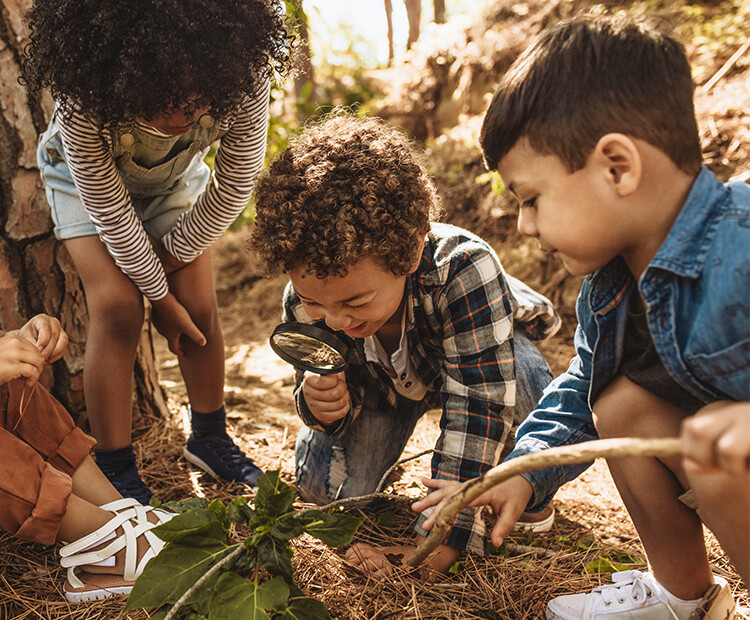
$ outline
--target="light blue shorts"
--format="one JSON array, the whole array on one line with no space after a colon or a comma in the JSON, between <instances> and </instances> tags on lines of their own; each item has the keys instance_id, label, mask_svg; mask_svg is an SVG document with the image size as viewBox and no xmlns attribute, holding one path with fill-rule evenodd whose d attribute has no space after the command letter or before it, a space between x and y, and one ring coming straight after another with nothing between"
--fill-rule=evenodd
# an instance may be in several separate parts
<instances>
[{"instance_id":1,"label":"light blue shorts","mask_svg":"<svg viewBox=\"0 0 750 620\"><path fill-rule=\"evenodd\" d=\"M54 224L54 233L57 239L63 240L98 234L85 209L75 186L68 166L62 155L63 149L59 133L49 131L40 137L37 155L40 171ZM210 169L198 156L179 179L170 180L168 185L155 191L153 196L140 197L131 195L131 202L147 233L158 240L172 229L182 214L191 209L202 192L210 178Z\"/></svg>"}]
</instances>

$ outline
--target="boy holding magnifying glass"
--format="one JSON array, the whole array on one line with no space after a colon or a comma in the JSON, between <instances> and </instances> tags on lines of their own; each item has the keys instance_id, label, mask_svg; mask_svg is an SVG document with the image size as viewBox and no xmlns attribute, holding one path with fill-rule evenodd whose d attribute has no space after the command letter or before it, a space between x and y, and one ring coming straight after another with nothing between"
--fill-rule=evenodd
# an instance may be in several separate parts
<instances>
[{"instance_id":1,"label":"boy holding magnifying glass","mask_svg":"<svg viewBox=\"0 0 750 620\"><path fill-rule=\"evenodd\" d=\"M438 216L438 198L433 184L408 138L378 120L335 114L323 122L309 127L279 155L256 186L257 219L250 241L267 276L284 271L291 279L284 296L284 320L327 327L349 346L348 366L344 372L325 375L299 371L295 393L298 412L305 424L298 437L295 451L298 490L304 499L320 504L373 492L384 473L398 459L417 422L428 409L442 409L441 432L431 464L432 478L461 481L476 477L497 464L509 432L533 408L552 374L532 341L554 334L561 323L549 301L505 273L491 246L466 230L432 221ZM446 572L462 550L486 552L485 525L473 509L463 512L446 541L427 562L432 571ZM389 575L392 565L385 554L408 554L409 547L375 548L360 544L349 549L347 559L369 573ZM552 525L549 511L523 517L540 528ZM422 513L416 527L419 537L425 534L420 525L429 515Z\"/></svg>"}]
</instances>

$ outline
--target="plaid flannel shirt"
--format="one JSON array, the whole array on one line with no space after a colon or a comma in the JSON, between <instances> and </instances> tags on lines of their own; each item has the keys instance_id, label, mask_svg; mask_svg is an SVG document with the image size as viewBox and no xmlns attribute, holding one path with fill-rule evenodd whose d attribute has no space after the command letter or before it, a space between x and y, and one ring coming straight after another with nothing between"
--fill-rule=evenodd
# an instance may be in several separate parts
<instances>
[{"instance_id":1,"label":"plaid flannel shirt","mask_svg":"<svg viewBox=\"0 0 750 620\"><path fill-rule=\"evenodd\" d=\"M514 423L516 386L512 343L514 322L533 339L543 339L555 333L561 324L551 302L518 280L505 274L496 254L489 244L465 230L446 224L433 223L427 236L419 268L407 278L405 290L406 333L410 357L422 381L427 387L430 407L442 409L440 437L431 464L432 478L462 481L477 477L496 465L509 430ZM298 373L295 397L300 418L310 428L329 433L333 441L345 433L354 419L370 410L386 411L395 407L396 393L392 380L378 364L365 360L364 339L353 339L338 331L352 352L346 374L351 400L351 410L334 430L323 428L309 411L301 394L302 373ZM452 547L486 553L485 526L476 509L467 509L461 513L445 543ZM313 323L289 284L284 294L284 320L305 323ZM425 511L418 520L417 531L426 535L421 526L430 511Z\"/></svg>"}]
</instances>

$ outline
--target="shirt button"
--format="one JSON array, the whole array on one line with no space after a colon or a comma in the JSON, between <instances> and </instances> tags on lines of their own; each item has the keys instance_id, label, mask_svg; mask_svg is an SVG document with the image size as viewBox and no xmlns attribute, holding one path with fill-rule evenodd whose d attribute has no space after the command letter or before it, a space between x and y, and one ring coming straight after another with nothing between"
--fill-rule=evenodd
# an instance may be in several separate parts
<instances>
[{"instance_id":1,"label":"shirt button","mask_svg":"<svg viewBox=\"0 0 750 620\"><path fill-rule=\"evenodd\" d=\"M129 147L133 145L135 141L134 136L130 133L125 133L121 135L120 140L121 145L125 147Z\"/></svg>"},{"instance_id":2,"label":"shirt button","mask_svg":"<svg viewBox=\"0 0 750 620\"><path fill-rule=\"evenodd\" d=\"M404 374L401 374L400 379L402 380L406 379L406 373L402 373Z\"/></svg>"},{"instance_id":3,"label":"shirt button","mask_svg":"<svg viewBox=\"0 0 750 620\"><path fill-rule=\"evenodd\" d=\"M213 126L214 122L212 116L208 114L205 114L200 117L199 121L199 125L203 128L209 128Z\"/></svg>"},{"instance_id":4,"label":"shirt button","mask_svg":"<svg viewBox=\"0 0 750 620\"><path fill-rule=\"evenodd\" d=\"M412 382L410 381L409 381L404 384L404 387L409 388L412 386Z\"/></svg>"}]
</instances>

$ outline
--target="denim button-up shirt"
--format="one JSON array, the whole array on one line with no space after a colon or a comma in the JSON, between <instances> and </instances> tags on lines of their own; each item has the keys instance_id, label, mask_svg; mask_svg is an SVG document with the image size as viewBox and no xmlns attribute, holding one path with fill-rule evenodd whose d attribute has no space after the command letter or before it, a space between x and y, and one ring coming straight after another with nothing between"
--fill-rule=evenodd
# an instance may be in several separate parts
<instances>
[{"instance_id":1,"label":"denim button-up shirt","mask_svg":"<svg viewBox=\"0 0 750 620\"><path fill-rule=\"evenodd\" d=\"M705 167L694 182L687 200L663 244L636 284L646 305L648 325L659 357L670 375L683 387L705 404L724 399L739 401L750 401L750 186L742 183L721 184ZM634 294L636 282L622 258L618 257L585 279L577 303L578 326L574 342L577 354L566 371L547 387L535 410L519 428L516 447L506 460L552 447L577 443L598 438L592 419L592 406L603 389L618 373L622 358L629 295ZM535 490L529 508L537 511L546 505L560 486L580 474L589 464L549 468L523 474Z\"/></svg>"}]
</instances>

